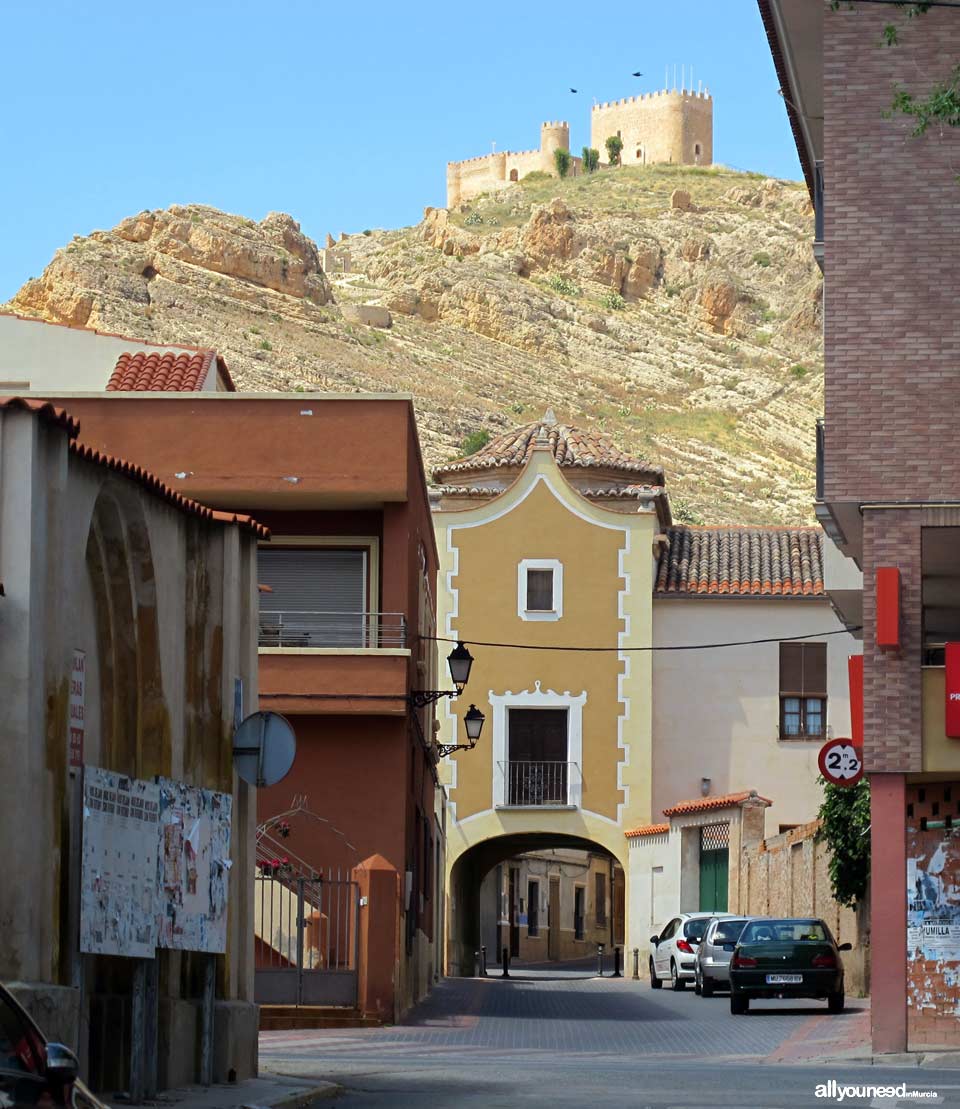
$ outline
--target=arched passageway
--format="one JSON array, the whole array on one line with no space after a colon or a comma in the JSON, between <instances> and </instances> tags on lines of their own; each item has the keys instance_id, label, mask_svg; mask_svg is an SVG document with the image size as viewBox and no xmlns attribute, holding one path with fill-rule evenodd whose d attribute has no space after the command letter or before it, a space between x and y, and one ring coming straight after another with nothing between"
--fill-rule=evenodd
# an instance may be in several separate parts
<instances>
[{"instance_id":1,"label":"arched passageway","mask_svg":"<svg viewBox=\"0 0 960 1109\"><path fill-rule=\"evenodd\" d=\"M591 840L567 834L540 832L503 835L480 842L460 855L450 871L448 929L448 973L468 976L475 972L475 956L482 946L486 948L488 966L499 961L502 948L507 947L511 958L537 962L570 960L595 954L596 943L623 943L624 903L624 874L619 862L608 849Z\"/></svg>"}]
</instances>

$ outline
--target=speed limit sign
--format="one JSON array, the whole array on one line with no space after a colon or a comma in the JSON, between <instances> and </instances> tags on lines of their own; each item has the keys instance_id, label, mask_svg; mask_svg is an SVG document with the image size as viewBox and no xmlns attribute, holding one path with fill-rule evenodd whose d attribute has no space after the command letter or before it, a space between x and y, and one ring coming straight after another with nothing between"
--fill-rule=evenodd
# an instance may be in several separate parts
<instances>
[{"instance_id":1,"label":"speed limit sign","mask_svg":"<svg viewBox=\"0 0 960 1109\"><path fill-rule=\"evenodd\" d=\"M863 774L862 750L850 738L836 738L826 742L820 750L818 760L820 772L827 781L835 785L847 787L857 785Z\"/></svg>"}]
</instances>

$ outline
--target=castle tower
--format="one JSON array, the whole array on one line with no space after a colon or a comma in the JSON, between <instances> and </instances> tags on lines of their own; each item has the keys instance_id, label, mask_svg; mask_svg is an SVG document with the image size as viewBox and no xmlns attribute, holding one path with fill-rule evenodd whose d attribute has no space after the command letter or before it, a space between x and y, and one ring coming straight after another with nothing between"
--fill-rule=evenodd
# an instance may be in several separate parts
<instances>
[{"instance_id":1,"label":"castle tower","mask_svg":"<svg viewBox=\"0 0 960 1109\"><path fill-rule=\"evenodd\" d=\"M555 175L554 152L559 149L569 150L569 124L565 121L552 121L543 123L541 127L540 153L541 157L541 169L545 172Z\"/></svg>"},{"instance_id":2,"label":"castle tower","mask_svg":"<svg viewBox=\"0 0 960 1109\"><path fill-rule=\"evenodd\" d=\"M606 160L606 138L618 134L624 143L620 159L624 165L667 163L682 165L711 165L713 161L713 102L708 91L665 90L595 105L591 113L591 145L600 152L601 159Z\"/></svg>"}]
</instances>

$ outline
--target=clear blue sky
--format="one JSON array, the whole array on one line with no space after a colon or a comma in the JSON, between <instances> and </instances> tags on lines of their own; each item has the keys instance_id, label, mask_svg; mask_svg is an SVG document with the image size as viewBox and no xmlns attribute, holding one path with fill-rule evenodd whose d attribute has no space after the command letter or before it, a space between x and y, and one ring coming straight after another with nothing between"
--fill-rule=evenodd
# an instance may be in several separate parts
<instances>
[{"instance_id":1,"label":"clear blue sky","mask_svg":"<svg viewBox=\"0 0 960 1109\"><path fill-rule=\"evenodd\" d=\"M665 65L691 65L715 97L715 160L734 166L798 179L800 171L755 0L635 0L467 5L451 16L451 3L330 0L193 0L148 4L51 0L6 6L0 60L0 103L5 104L0 182L0 302L41 271L59 245L143 209L199 201L258 220L271 210L289 211L312 237L416 222L425 206L445 203L445 162L500 149L528 149L537 145L541 120L568 118L574 153L588 141L591 98L612 99L662 87Z\"/></svg>"}]
</instances>

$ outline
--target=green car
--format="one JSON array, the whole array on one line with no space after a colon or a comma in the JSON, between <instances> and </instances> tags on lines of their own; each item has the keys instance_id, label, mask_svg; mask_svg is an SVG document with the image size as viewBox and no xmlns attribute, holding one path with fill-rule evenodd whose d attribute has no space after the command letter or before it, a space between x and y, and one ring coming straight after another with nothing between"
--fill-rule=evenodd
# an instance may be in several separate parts
<instances>
[{"instance_id":1,"label":"green car","mask_svg":"<svg viewBox=\"0 0 960 1109\"><path fill-rule=\"evenodd\" d=\"M747 1013L751 998L804 998L827 999L829 1013L840 1013L844 1007L844 971L839 952L851 949L851 944L845 943L838 946L825 923L817 918L763 919L747 922L731 957L729 973L731 989L730 1000L731 1014Z\"/></svg>"}]
</instances>

